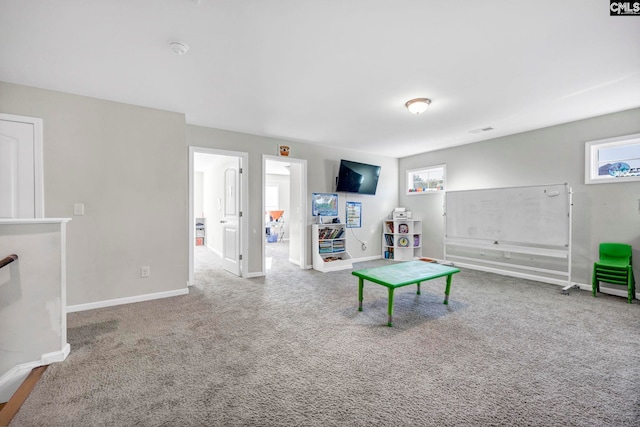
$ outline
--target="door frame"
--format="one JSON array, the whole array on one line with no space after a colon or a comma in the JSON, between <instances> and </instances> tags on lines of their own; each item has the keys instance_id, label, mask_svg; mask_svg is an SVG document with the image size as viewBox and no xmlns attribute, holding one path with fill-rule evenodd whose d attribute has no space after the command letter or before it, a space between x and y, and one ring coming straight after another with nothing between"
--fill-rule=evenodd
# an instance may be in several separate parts
<instances>
[{"instance_id":1,"label":"door frame","mask_svg":"<svg viewBox=\"0 0 640 427\"><path fill-rule=\"evenodd\" d=\"M29 124L33 126L34 158L34 206L35 218L44 218L44 181L43 158L43 119L39 118L24 116L2 113L0 113L0 120Z\"/></svg>"},{"instance_id":2,"label":"door frame","mask_svg":"<svg viewBox=\"0 0 640 427\"><path fill-rule=\"evenodd\" d=\"M238 224L240 236L240 248L239 252L243 258L239 260L241 277L247 277L247 266L249 265L248 236L248 184L249 180L248 153L194 146L189 146L188 171L189 169L189 186L188 225L189 229L188 236L189 270L188 286L194 285L194 260L195 238L194 195L194 174L195 176L194 164L195 154L197 153L238 157L240 161L242 172L239 176L240 182L239 189L240 193L240 212L242 212L242 216Z\"/></svg>"},{"instance_id":3,"label":"door frame","mask_svg":"<svg viewBox=\"0 0 640 427\"><path fill-rule=\"evenodd\" d=\"M308 252L307 247L309 229L307 214L307 207L308 203L307 196L307 160L280 156L276 156L263 154L262 165L262 207L261 211L262 225L261 229L263 233L266 227L265 217L264 213L266 209L265 204L266 174L266 165L267 161L285 162L298 164L301 168L299 201L301 201L300 208L300 219L301 223L300 232L300 269L307 269L311 268L307 261ZM262 241L262 275L266 276L266 240L263 236Z\"/></svg>"}]
</instances>

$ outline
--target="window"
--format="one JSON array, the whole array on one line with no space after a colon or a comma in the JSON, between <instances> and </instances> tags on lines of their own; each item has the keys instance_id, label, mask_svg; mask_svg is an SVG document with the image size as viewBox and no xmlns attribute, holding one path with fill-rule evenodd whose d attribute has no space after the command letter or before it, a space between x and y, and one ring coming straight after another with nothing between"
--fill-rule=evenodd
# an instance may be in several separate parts
<instances>
[{"instance_id":1,"label":"window","mask_svg":"<svg viewBox=\"0 0 640 427\"><path fill-rule=\"evenodd\" d=\"M595 141L587 142L585 146L585 184L608 183L612 183L634 181L640 181L640 134L634 134L625 136Z\"/></svg>"},{"instance_id":2,"label":"window","mask_svg":"<svg viewBox=\"0 0 640 427\"><path fill-rule=\"evenodd\" d=\"M445 181L446 165L438 165L435 166L407 171L407 194L419 194L440 192L445 190Z\"/></svg>"},{"instance_id":3,"label":"window","mask_svg":"<svg viewBox=\"0 0 640 427\"><path fill-rule=\"evenodd\" d=\"M279 186L275 185L265 185L265 211L278 210L279 208Z\"/></svg>"}]
</instances>

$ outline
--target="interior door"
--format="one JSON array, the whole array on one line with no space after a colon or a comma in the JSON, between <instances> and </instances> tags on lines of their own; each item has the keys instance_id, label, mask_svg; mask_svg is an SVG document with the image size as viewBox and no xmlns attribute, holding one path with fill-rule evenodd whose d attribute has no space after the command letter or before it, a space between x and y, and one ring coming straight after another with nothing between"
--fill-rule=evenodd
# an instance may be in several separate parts
<instances>
[{"instance_id":1,"label":"interior door","mask_svg":"<svg viewBox=\"0 0 640 427\"><path fill-rule=\"evenodd\" d=\"M42 215L38 212L36 188L37 188L37 181L36 177L37 167L34 124L11 120L0 119L0 218L34 218Z\"/></svg>"},{"instance_id":2,"label":"interior door","mask_svg":"<svg viewBox=\"0 0 640 427\"><path fill-rule=\"evenodd\" d=\"M239 193L240 185L240 160L238 157L238 167L227 168L224 173L224 215L221 221L223 233L223 268L227 271L239 276L241 275L240 249L240 233L239 224L241 215L240 208L240 197Z\"/></svg>"}]
</instances>

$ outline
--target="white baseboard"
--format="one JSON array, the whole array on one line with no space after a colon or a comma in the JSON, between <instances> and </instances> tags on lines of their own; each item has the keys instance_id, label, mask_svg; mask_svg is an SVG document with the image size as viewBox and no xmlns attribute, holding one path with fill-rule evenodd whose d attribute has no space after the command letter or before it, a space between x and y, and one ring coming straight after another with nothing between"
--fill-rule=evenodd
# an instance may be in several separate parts
<instances>
[{"instance_id":1,"label":"white baseboard","mask_svg":"<svg viewBox=\"0 0 640 427\"><path fill-rule=\"evenodd\" d=\"M567 281L559 279L548 278L530 274L513 272L494 268L449 261L443 261L444 263L448 263L456 266L493 273L507 276L527 279L556 285L564 287L567 286ZM607 288L605 285L601 284L600 289L600 293L623 297L626 298L628 295L626 290ZM581 290L592 291L592 284L573 282L571 284L580 288ZM638 299L638 292L636 292L635 298Z\"/></svg>"},{"instance_id":2,"label":"white baseboard","mask_svg":"<svg viewBox=\"0 0 640 427\"><path fill-rule=\"evenodd\" d=\"M90 303L67 306L67 313L83 311L126 304L146 301L177 296L188 294L190 290L187 288L176 290L135 296L102 301Z\"/></svg>"},{"instance_id":3,"label":"white baseboard","mask_svg":"<svg viewBox=\"0 0 640 427\"><path fill-rule=\"evenodd\" d=\"M25 380L31 371L35 368L57 362L63 362L69 354L70 350L70 345L67 343L61 351L52 352L43 354L39 360L16 365L0 377L0 402L5 402L9 401L15 392Z\"/></svg>"},{"instance_id":4,"label":"white baseboard","mask_svg":"<svg viewBox=\"0 0 640 427\"><path fill-rule=\"evenodd\" d=\"M563 287L567 285L567 280L557 279L525 273L511 271L490 267L471 264L449 260L445 263L449 263L457 267L469 268L470 269L488 272L506 276L527 279L547 283L558 285Z\"/></svg>"},{"instance_id":5,"label":"white baseboard","mask_svg":"<svg viewBox=\"0 0 640 427\"><path fill-rule=\"evenodd\" d=\"M374 256L362 257L356 258L352 258L352 262L361 262L380 259L383 257L380 255L376 255Z\"/></svg>"},{"instance_id":6,"label":"white baseboard","mask_svg":"<svg viewBox=\"0 0 640 427\"><path fill-rule=\"evenodd\" d=\"M66 342L66 344L61 351L46 353L41 356L41 365L48 365L52 363L61 362L66 359L70 352L70 344Z\"/></svg>"},{"instance_id":7,"label":"white baseboard","mask_svg":"<svg viewBox=\"0 0 640 427\"><path fill-rule=\"evenodd\" d=\"M612 295L626 298L628 297L628 293L626 289L625 290L608 288L607 289L606 285L601 283L600 288L600 293ZM581 289L592 291L592 285L590 284L588 285L578 284ZM638 292L636 291L635 299L638 299Z\"/></svg>"},{"instance_id":8,"label":"white baseboard","mask_svg":"<svg viewBox=\"0 0 640 427\"><path fill-rule=\"evenodd\" d=\"M264 274L261 272L249 272L244 276L242 277L249 278L264 277Z\"/></svg>"}]
</instances>

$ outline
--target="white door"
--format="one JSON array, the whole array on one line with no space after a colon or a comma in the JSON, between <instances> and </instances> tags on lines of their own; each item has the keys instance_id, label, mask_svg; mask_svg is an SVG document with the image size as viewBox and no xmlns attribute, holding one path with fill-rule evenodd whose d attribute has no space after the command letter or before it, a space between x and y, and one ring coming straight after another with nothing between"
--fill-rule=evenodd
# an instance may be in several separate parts
<instances>
[{"instance_id":1,"label":"white door","mask_svg":"<svg viewBox=\"0 0 640 427\"><path fill-rule=\"evenodd\" d=\"M42 189L41 125L41 120L32 118L0 114L0 218L34 218L43 216Z\"/></svg>"},{"instance_id":2,"label":"white door","mask_svg":"<svg viewBox=\"0 0 640 427\"><path fill-rule=\"evenodd\" d=\"M241 275L240 250L240 233L239 224L241 215L240 208L240 198L238 192L240 185L240 166L233 168L227 168L224 172L224 215L221 221L223 233L223 268L232 273L239 276Z\"/></svg>"}]
</instances>

